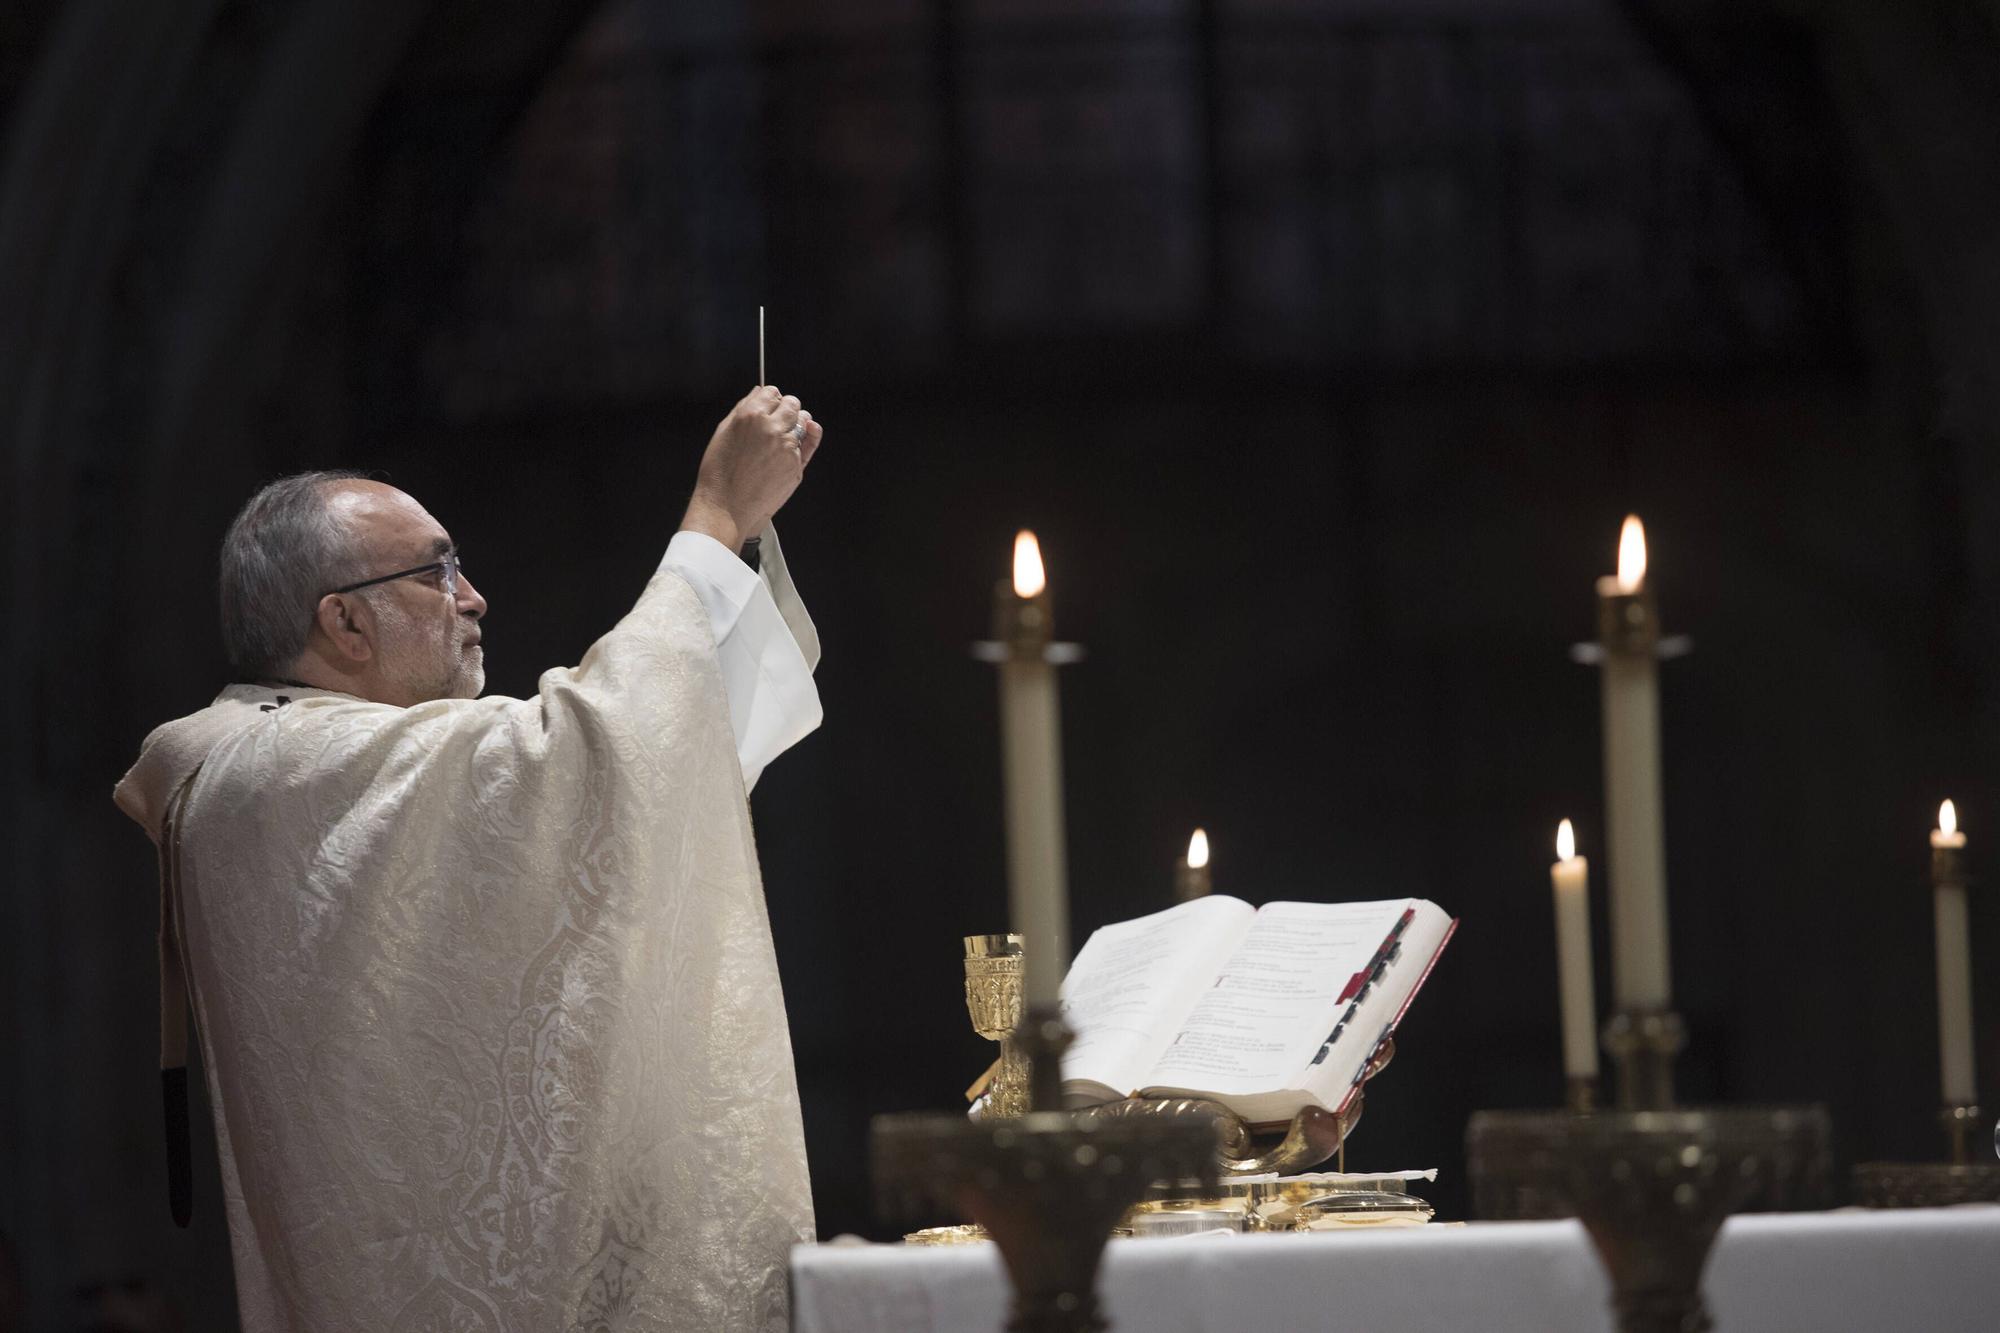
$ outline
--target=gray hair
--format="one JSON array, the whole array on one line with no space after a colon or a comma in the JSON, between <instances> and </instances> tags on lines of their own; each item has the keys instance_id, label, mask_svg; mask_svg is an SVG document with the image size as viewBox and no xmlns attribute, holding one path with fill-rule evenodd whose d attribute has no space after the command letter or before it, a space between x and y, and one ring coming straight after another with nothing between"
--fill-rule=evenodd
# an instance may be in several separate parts
<instances>
[{"instance_id":1,"label":"gray hair","mask_svg":"<svg viewBox=\"0 0 2000 1333\"><path fill-rule=\"evenodd\" d=\"M359 559L348 533L328 507L327 484L362 477L360 472L323 469L272 481L252 496L233 521L221 546L219 589L223 644L232 670L243 678L270 677L288 668L305 648L319 598L332 588L358 578Z\"/></svg>"}]
</instances>

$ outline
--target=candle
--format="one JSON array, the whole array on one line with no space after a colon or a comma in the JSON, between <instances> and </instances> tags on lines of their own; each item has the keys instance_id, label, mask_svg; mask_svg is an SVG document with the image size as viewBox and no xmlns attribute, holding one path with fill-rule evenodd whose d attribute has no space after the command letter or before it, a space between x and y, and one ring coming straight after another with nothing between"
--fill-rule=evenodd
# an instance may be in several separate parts
<instances>
[{"instance_id":1,"label":"candle","mask_svg":"<svg viewBox=\"0 0 2000 1333\"><path fill-rule=\"evenodd\" d=\"M1024 936L1024 994L1028 1008L1054 1008L1069 958L1058 698L1054 669L1049 659L1052 625L1045 572L1033 533L1024 530L1016 536L1013 580L999 583L995 606L996 636L1002 646L999 677L1010 918L1014 931Z\"/></svg>"},{"instance_id":2,"label":"candle","mask_svg":"<svg viewBox=\"0 0 2000 1333\"><path fill-rule=\"evenodd\" d=\"M1942 1097L1946 1107L1969 1106L1976 1102L1972 1021L1973 1017L1967 899L1963 858L1966 836L1958 830L1954 802L1945 799L1940 808L1937 827L1931 834L1939 1008Z\"/></svg>"},{"instance_id":3,"label":"candle","mask_svg":"<svg viewBox=\"0 0 2000 1333\"><path fill-rule=\"evenodd\" d=\"M1587 858L1576 855L1572 823L1564 818L1557 833L1557 861L1551 869L1556 922L1564 1064L1568 1079L1596 1079L1598 1067L1589 919Z\"/></svg>"},{"instance_id":4,"label":"candle","mask_svg":"<svg viewBox=\"0 0 2000 1333\"><path fill-rule=\"evenodd\" d=\"M1670 991L1661 800L1657 674L1658 625L1652 594L1645 580L1647 557L1642 525L1636 516L1627 516L1621 535L1617 575L1599 579L1604 771L1609 859L1614 992L1620 1009L1663 1011L1670 1006Z\"/></svg>"},{"instance_id":5,"label":"candle","mask_svg":"<svg viewBox=\"0 0 2000 1333\"><path fill-rule=\"evenodd\" d=\"M1186 854L1177 861L1175 880L1175 897L1177 902L1184 902L1208 895L1212 890L1209 840L1203 829L1196 828L1190 838Z\"/></svg>"}]
</instances>

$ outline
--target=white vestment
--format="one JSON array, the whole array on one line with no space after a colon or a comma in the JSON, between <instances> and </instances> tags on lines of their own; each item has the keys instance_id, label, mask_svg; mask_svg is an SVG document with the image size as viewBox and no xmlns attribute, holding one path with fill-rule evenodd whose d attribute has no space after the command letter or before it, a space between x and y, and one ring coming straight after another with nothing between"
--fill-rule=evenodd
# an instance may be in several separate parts
<instances>
[{"instance_id":1,"label":"white vestment","mask_svg":"<svg viewBox=\"0 0 2000 1333\"><path fill-rule=\"evenodd\" d=\"M817 726L816 638L768 536L762 578L709 538L681 533L632 611L572 668L545 672L533 698L438 701L404 709L317 689L232 685L206 710L156 730L115 796L166 851L214 1114L242 1320L247 1330L517 1333L589 1330L780 1330L787 1326L787 1250L814 1230L791 1049L745 795L763 764Z\"/></svg>"}]
</instances>

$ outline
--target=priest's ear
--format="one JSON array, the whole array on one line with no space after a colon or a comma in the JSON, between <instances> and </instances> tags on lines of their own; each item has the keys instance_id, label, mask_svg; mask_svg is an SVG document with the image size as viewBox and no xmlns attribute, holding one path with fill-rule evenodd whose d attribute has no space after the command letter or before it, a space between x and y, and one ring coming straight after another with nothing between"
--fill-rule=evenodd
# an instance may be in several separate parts
<instances>
[{"instance_id":1,"label":"priest's ear","mask_svg":"<svg viewBox=\"0 0 2000 1333\"><path fill-rule=\"evenodd\" d=\"M362 599L350 593L332 593L322 597L316 609L315 627L330 643L337 658L359 664L372 659L375 631L371 610Z\"/></svg>"}]
</instances>

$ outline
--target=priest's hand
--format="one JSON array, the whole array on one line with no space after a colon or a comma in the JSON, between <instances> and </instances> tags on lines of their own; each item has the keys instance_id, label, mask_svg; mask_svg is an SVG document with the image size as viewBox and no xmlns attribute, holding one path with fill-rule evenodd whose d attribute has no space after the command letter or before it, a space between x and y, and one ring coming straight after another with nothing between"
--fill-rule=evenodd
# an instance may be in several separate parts
<instances>
[{"instance_id":1,"label":"priest's hand","mask_svg":"<svg viewBox=\"0 0 2000 1333\"><path fill-rule=\"evenodd\" d=\"M703 532L733 551L761 531L793 493L824 434L821 426L796 398L767 385L752 391L719 423L704 454L682 529Z\"/></svg>"}]
</instances>

